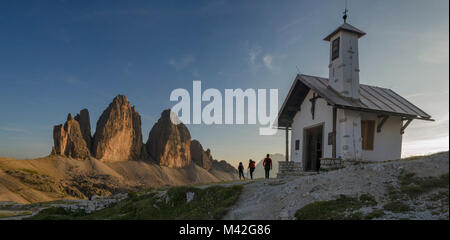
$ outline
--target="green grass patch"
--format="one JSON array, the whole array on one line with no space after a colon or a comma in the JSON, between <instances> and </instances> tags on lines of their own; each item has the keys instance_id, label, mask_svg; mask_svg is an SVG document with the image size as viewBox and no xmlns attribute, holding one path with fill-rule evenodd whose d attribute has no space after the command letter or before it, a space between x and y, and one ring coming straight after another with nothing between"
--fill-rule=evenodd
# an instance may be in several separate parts
<instances>
[{"instance_id":1,"label":"green grass patch","mask_svg":"<svg viewBox=\"0 0 450 240\"><path fill-rule=\"evenodd\" d=\"M439 192L434 194L429 197L429 200L437 202L440 202L441 207L448 206L449 206L449 191L441 191Z\"/></svg>"},{"instance_id":2,"label":"green grass patch","mask_svg":"<svg viewBox=\"0 0 450 240\"><path fill-rule=\"evenodd\" d=\"M373 196L369 194L361 194L359 198L361 203L365 206L372 206L377 204L377 202Z\"/></svg>"},{"instance_id":3,"label":"green grass patch","mask_svg":"<svg viewBox=\"0 0 450 240\"><path fill-rule=\"evenodd\" d=\"M404 213L412 210L410 207L401 201L391 201L383 206L383 209L389 211L393 212L394 213Z\"/></svg>"},{"instance_id":4,"label":"green grass patch","mask_svg":"<svg viewBox=\"0 0 450 240\"><path fill-rule=\"evenodd\" d=\"M317 201L304 206L295 213L296 219L301 220L348 220L363 219L363 215L359 212L347 214L350 212L353 212L363 207L368 206L372 206L377 204L375 200L372 195L366 194L362 194L359 198L342 195L338 198L334 200L326 201Z\"/></svg>"},{"instance_id":5,"label":"green grass patch","mask_svg":"<svg viewBox=\"0 0 450 240\"><path fill-rule=\"evenodd\" d=\"M65 209L61 207L50 207L40 211L39 213L31 217L25 219L30 220L68 220L83 219L81 218L88 215L83 211L79 211L73 212Z\"/></svg>"},{"instance_id":6,"label":"green grass patch","mask_svg":"<svg viewBox=\"0 0 450 240\"><path fill-rule=\"evenodd\" d=\"M30 215L33 213L30 211L0 211L0 219L3 218L13 217L20 216Z\"/></svg>"},{"instance_id":7,"label":"green grass patch","mask_svg":"<svg viewBox=\"0 0 450 240\"><path fill-rule=\"evenodd\" d=\"M414 210L406 203L411 199L416 198L424 194L437 189L447 188L448 190L449 184L449 173L443 174L439 176L431 177L419 177L414 173L403 172L398 178L399 187L395 187L392 185L387 185L387 195L389 202L383 206L383 210L390 211L396 213L403 213L408 212ZM442 205L447 204L448 206L448 191L441 191L428 197L430 201L440 201Z\"/></svg>"},{"instance_id":8,"label":"green grass patch","mask_svg":"<svg viewBox=\"0 0 450 240\"><path fill-rule=\"evenodd\" d=\"M221 219L226 213L230 207L234 205L243 189L242 185L235 185L230 187L214 186L203 189L191 187L172 187L167 190L168 202L165 197L160 198L157 191L143 194L135 193L130 194L128 198L111 206L101 210L88 214L81 212L75 213L59 208L49 208L28 219L67 219L71 220L84 219L115 219L119 220L136 219L148 220L159 219L181 219ZM189 192L194 192L194 199L187 204L186 195Z\"/></svg>"},{"instance_id":9,"label":"green grass patch","mask_svg":"<svg viewBox=\"0 0 450 240\"><path fill-rule=\"evenodd\" d=\"M449 188L449 173L444 174L436 177L418 177L413 173L404 173L399 176L400 191L410 197L414 198L422 194L438 188Z\"/></svg>"},{"instance_id":10,"label":"green grass patch","mask_svg":"<svg viewBox=\"0 0 450 240\"><path fill-rule=\"evenodd\" d=\"M371 220L376 218L380 218L385 215L384 211L380 209L376 209L366 215L364 217L365 220Z\"/></svg>"}]
</instances>

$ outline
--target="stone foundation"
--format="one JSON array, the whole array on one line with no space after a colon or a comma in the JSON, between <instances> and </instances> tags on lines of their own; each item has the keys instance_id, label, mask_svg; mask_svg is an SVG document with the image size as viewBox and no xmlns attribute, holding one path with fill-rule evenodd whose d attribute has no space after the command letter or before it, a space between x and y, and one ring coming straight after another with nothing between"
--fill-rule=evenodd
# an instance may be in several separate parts
<instances>
[{"instance_id":1,"label":"stone foundation","mask_svg":"<svg viewBox=\"0 0 450 240\"><path fill-rule=\"evenodd\" d=\"M336 169L344 167L344 162L342 159L336 158L321 158L320 161L320 168L322 169L329 170Z\"/></svg>"},{"instance_id":2,"label":"stone foundation","mask_svg":"<svg viewBox=\"0 0 450 240\"><path fill-rule=\"evenodd\" d=\"M300 162L296 162L290 161L289 162L283 161L279 161L279 172L278 170L277 178L279 178L289 176L299 176L304 175L304 170L303 172L302 166Z\"/></svg>"}]
</instances>

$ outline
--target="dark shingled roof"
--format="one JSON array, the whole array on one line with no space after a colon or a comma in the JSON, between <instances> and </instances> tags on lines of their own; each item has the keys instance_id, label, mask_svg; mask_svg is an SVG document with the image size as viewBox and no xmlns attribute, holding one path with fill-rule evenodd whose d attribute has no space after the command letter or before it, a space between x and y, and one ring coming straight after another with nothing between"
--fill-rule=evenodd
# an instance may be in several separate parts
<instances>
[{"instance_id":1,"label":"dark shingled roof","mask_svg":"<svg viewBox=\"0 0 450 240\"><path fill-rule=\"evenodd\" d=\"M355 33L357 34L359 38L365 35L366 33L351 25L347 23L344 23L341 25L326 37L322 40L329 41L330 41L331 37L334 36L337 32L341 30L350 32Z\"/></svg>"},{"instance_id":2,"label":"dark shingled roof","mask_svg":"<svg viewBox=\"0 0 450 240\"><path fill-rule=\"evenodd\" d=\"M328 79L314 76L302 75L297 76L282 106L278 115L278 127L289 127L292 120L295 114L299 109L301 104L308 93L310 89L317 93L321 97L325 99L329 104L341 108L350 109L359 111L372 112L384 115L393 115L411 119L432 120L430 115L429 115L390 89L362 84L360 84L360 100L355 100L342 96L328 85Z\"/></svg>"}]
</instances>

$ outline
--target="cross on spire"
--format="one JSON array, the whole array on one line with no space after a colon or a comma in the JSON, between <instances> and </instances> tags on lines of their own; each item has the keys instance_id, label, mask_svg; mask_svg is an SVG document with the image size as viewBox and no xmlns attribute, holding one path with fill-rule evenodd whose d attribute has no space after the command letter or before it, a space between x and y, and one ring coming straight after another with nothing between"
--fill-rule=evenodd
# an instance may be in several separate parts
<instances>
[{"instance_id":1,"label":"cross on spire","mask_svg":"<svg viewBox=\"0 0 450 240\"><path fill-rule=\"evenodd\" d=\"M347 15L348 11L347 6L347 0L345 0L345 9L343 13L344 14L343 17L344 23L346 23Z\"/></svg>"},{"instance_id":2,"label":"cross on spire","mask_svg":"<svg viewBox=\"0 0 450 240\"><path fill-rule=\"evenodd\" d=\"M344 15L343 14L344 23L346 23L347 15L348 11L346 7L343 13Z\"/></svg>"}]
</instances>

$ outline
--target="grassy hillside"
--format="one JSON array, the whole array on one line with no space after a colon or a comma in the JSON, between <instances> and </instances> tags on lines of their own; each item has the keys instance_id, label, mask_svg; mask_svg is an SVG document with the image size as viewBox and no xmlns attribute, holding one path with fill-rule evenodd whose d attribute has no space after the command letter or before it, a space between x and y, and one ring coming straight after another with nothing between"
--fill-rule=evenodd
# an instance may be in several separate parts
<instances>
[{"instance_id":1,"label":"grassy hillside","mask_svg":"<svg viewBox=\"0 0 450 240\"><path fill-rule=\"evenodd\" d=\"M359 198L342 195L337 199L325 201L318 201L308 204L296 211L295 216L297 220L359 220L364 219L369 220L375 218L380 218L384 216L386 211L394 213L406 213L414 210L412 205L420 198L427 200L428 208L433 211L433 214L437 215L444 211L448 212L449 194L448 190L449 184L449 173L438 176L418 177L413 173L405 173L398 176L399 185L395 187L391 185L387 186L388 191L386 195L388 200L385 204L381 204L376 201L374 197L369 194L362 194ZM360 210L365 207L365 214Z\"/></svg>"},{"instance_id":2,"label":"grassy hillside","mask_svg":"<svg viewBox=\"0 0 450 240\"><path fill-rule=\"evenodd\" d=\"M237 200L243 188L241 185L235 185L230 187L214 186L202 189L191 187L173 187L165 191L136 192L129 194L129 198L107 208L88 214L81 212L72 212L59 208L54 207L43 210L35 216L28 218L34 220L74 220L89 219L93 220L108 219L120 220L137 219L143 220L164 219L207 219L220 219ZM188 196L193 198L188 203Z\"/></svg>"},{"instance_id":3,"label":"grassy hillside","mask_svg":"<svg viewBox=\"0 0 450 240\"><path fill-rule=\"evenodd\" d=\"M49 201L63 199L85 199L95 195L106 196L120 192L169 186L175 186L226 181L232 180L237 177L217 170L213 173L193 164L183 168L173 168L163 167L149 162L139 161L129 161L110 163L105 163L93 158L84 160L75 159L58 156L49 156L44 158L24 160L0 158L0 201L12 201L20 203L29 203Z\"/></svg>"}]
</instances>

